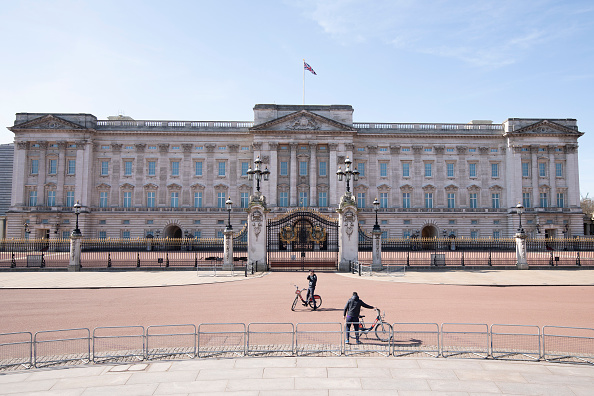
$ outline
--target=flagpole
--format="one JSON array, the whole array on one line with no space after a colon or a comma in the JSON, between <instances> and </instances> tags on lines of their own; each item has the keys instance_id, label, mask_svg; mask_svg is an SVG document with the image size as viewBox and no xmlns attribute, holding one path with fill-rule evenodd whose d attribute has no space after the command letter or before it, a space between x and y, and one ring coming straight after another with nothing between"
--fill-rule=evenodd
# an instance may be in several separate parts
<instances>
[{"instance_id":1,"label":"flagpole","mask_svg":"<svg viewBox=\"0 0 594 396\"><path fill-rule=\"evenodd\" d=\"M303 64L303 103L302 103L304 106L305 102L305 68ZM303 58L303 62L305 63L305 61Z\"/></svg>"}]
</instances>

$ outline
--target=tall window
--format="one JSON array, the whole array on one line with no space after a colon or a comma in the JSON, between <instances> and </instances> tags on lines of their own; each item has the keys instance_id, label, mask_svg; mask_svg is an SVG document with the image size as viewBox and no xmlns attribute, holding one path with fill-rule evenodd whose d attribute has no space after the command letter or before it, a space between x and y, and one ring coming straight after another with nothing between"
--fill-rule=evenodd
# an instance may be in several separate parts
<instances>
[{"instance_id":1,"label":"tall window","mask_svg":"<svg viewBox=\"0 0 594 396\"><path fill-rule=\"evenodd\" d=\"M425 170L425 177L432 177L432 163L426 163L424 164Z\"/></svg>"},{"instance_id":2,"label":"tall window","mask_svg":"<svg viewBox=\"0 0 594 396\"><path fill-rule=\"evenodd\" d=\"M56 191L48 191L47 198L47 206L56 206Z\"/></svg>"},{"instance_id":3,"label":"tall window","mask_svg":"<svg viewBox=\"0 0 594 396\"><path fill-rule=\"evenodd\" d=\"M492 193L492 208L500 208L500 194L498 193Z\"/></svg>"},{"instance_id":4,"label":"tall window","mask_svg":"<svg viewBox=\"0 0 594 396\"><path fill-rule=\"evenodd\" d=\"M156 176L156 161L148 161L147 166L148 164L148 170L147 175L150 176Z\"/></svg>"},{"instance_id":5,"label":"tall window","mask_svg":"<svg viewBox=\"0 0 594 396\"><path fill-rule=\"evenodd\" d=\"M156 203L155 200L156 196L155 192L151 191L147 192L147 207L152 208L154 208Z\"/></svg>"},{"instance_id":6,"label":"tall window","mask_svg":"<svg viewBox=\"0 0 594 396\"><path fill-rule=\"evenodd\" d=\"M556 177L563 177L563 163L559 163L559 162L555 164L555 169Z\"/></svg>"},{"instance_id":7,"label":"tall window","mask_svg":"<svg viewBox=\"0 0 594 396\"><path fill-rule=\"evenodd\" d=\"M469 194L470 208L477 208L478 206L478 194L476 193L471 193Z\"/></svg>"},{"instance_id":8,"label":"tall window","mask_svg":"<svg viewBox=\"0 0 594 396\"><path fill-rule=\"evenodd\" d=\"M48 174L53 175L57 173L57 160L53 159L50 159L49 161Z\"/></svg>"},{"instance_id":9,"label":"tall window","mask_svg":"<svg viewBox=\"0 0 594 396\"><path fill-rule=\"evenodd\" d=\"M171 192L170 199L171 207L175 208L179 207L179 192Z\"/></svg>"},{"instance_id":10,"label":"tall window","mask_svg":"<svg viewBox=\"0 0 594 396\"><path fill-rule=\"evenodd\" d=\"M218 193L217 194L217 207L220 208L225 208L226 196L225 192L220 192Z\"/></svg>"},{"instance_id":11,"label":"tall window","mask_svg":"<svg viewBox=\"0 0 594 396\"><path fill-rule=\"evenodd\" d=\"M99 231L98 235L99 239L106 239L106 231Z\"/></svg>"},{"instance_id":12,"label":"tall window","mask_svg":"<svg viewBox=\"0 0 594 396\"><path fill-rule=\"evenodd\" d=\"M131 176L132 174L132 161L125 161L124 164L124 175L127 176Z\"/></svg>"},{"instance_id":13,"label":"tall window","mask_svg":"<svg viewBox=\"0 0 594 396\"><path fill-rule=\"evenodd\" d=\"M493 238L496 239L500 238L500 231L498 230L493 230Z\"/></svg>"},{"instance_id":14,"label":"tall window","mask_svg":"<svg viewBox=\"0 0 594 396\"><path fill-rule=\"evenodd\" d=\"M410 177L410 163L404 162L406 163L402 163L402 176L405 177Z\"/></svg>"},{"instance_id":15,"label":"tall window","mask_svg":"<svg viewBox=\"0 0 594 396\"><path fill-rule=\"evenodd\" d=\"M280 164L280 176L288 176L288 162L285 161L281 161Z\"/></svg>"},{"instance_id":16,"label":"tall window","mask_svg":"<svg viewBox=\"0 0 594 396\"><path fill-rule=\"evenodd\" d=\"M383 162L381 163L380 164L380 177L387 177L387 168L388 164L384 162Z\"/></svg>"},{"instance_id":17,"label":"tall window","mask_svg":"<svg viewBox=\"0 0 594 396\"><path fill-rule=\"evenodd\" d=\"M226 172L226 162L222 161L218 163L218 176L225 176Z\"/></svg>"},{"instance_id":18,"label":"tall window","mask_svg":"<svg viewBox=\"0 0 594 396\"><path fill-rule=\"evenodd\" d=\"M319 176L323 177L327 176L327 162L323 161L322 161L320 162L319 163Z\"/></svg>"},{"instance_id":19,"label":"tall window","mask_svg":"<svg viewBox=\"0 0 594 396\"><path fill-rule=\"evenodd\" d=\"M195 176L202 176L203 174L203 163L202 161L198 161L196 162L195 163Z\"/></svg>"},{"instance_id":20,"label":"tall window","mask_svg":"<svg viewBox=\"0 0 594 396\"><path fill-rule=\"evenodd\" d=\"M73 207L74 203L74 191L67 191L66 196L66 206L69 207Z\"/></svg>"},{"instance_id":21,"label":"tall window","mask_svg":"<svg viewBox=\"0 0 594 396\"><path fill-rule=\"evenodd\" d=\"M108 206L108 193L104 191L103 191L101 192L100 193L100 199L99 206L102 208L104 208Z\"/></svg>"},{"instance_id":22,"label":"tall window","mask_svg":"<svg viewBox=\"0 0 594 396\"><path fill-rule=\"evenodd\" d=\"M307 207L308 205L308 193L306 192L299 192L299 206L302 207Z\"/></svg>"},{"instance_id":23,"label":"tall window","mask_svg":"<svg viewBox=\"0 0 594 396\"><path fill-rule=\"evenodd\" d=\"M565 207L564 203L565 203L564 197L564 193L557 193L557 207L561 208Z\"/></svg>"},{"instance_id":24,"label":"tall window","mask_svg":"<svg viewBox=\"0 0 594 396\"><path fill-rule=\"evenodd\" d=\"M249 162L241 162L241 176L247 176L247 172L249 168Z\"/></svg>"},{"instance_id":25,"label":"tall window","mask_svg":"<svg viewBox=\"0 0 594 396\"><path fill-rule=\"evenodd\" d=\"M76 160L68 160L67 174L72 175L74 175L76 172Z\"/></svg>"},{"instance_id":26,"label":"tall window","mask_svg":"<svg viewBox=\"0 0 594 396\"><path fill-rule=\"evenodd\" d=\"M35 159L34 159L32 160L31 161L31 174L38 174L39 170L39 160Z\"/></svg>"},{"instance_id":27,"label":"tall window","mask_svg":"<svg viewBox=\"0 0 594 396\"><path fill-rule=\"evenodd\" d=\"M172 161L171 164L171 175L174 176L179 176L180 174L180 162L178 161Z\"/></svg>"},{"instance_id":28,"label":"tall window","mask_svg":"<svg viewBox=\"0 0 594 396\"><path fill-rule=\"evenodd\" d=\"M132 192L124 192L123 201L123 206L126 208L130 208L132 203Z\"/></svg>"},{"instance_id":29,"label":"tall window","mask_svg":"<svg viewBox=\"0 0 594 396\"><path fill-rule=\"evenodd\" d=\"M455 193L448 193L447 196L448 208L455 208Z\"/></svg>"},{"instance_id":30,"label":"tall window","mask_svg":"<svg viewBox=\"0 0 594 396\"><path fill-rule=\"evenodd\" d=\"M491 177L494 178L498 178L499 176L499 168L498 163L492 163L491 166Z\"/></svg>"},{"instance_id":31,"label":"tall window","mask_svg":"<svg viewBox=\"0 0 594 396\"><path fill-rule=\"evenodd\" d=\"M380 207L383 208L387 208L388 206L388 194L387 192L383 192L379 194L380 196Z\"/></svg>"},{"instance_id":32,"label":"tall window","mask_svg":"<svg viewBox=\"0 0 594 396\"><path fill-rule=\"evenodd\" d=\"M521 166L522 170L522 177L530 177L530 166L529 162L522 162Z\"/></svg>"},{"instance_id":33,"label":"tall window","mask_svg":"<svg viewBox=\"0 0 594 396\"><path fill-rule=\"evenodd\" d=\"M433 208L433 193L425 193L425 208Z\"/></svg>"},{"instance_id":34,"label":"tall window","mask_svg":"<svg viewBox=\"0 0 594 396\"><path fill-rule=\"evenodd\" d=\"M358 162L358 166L357 170L358 170L360 174L359 175L360 177L364 177L365 175L365 164L364 162L360 162L359 164Z\"/></svg>"},{"instance_id":35,"label":"tall window","mask_svg":"<svg viewBox=\"0 0 594 396\"><path fill-rule=\"evenodd\" d=\"M202 202L203 198L203 193L201 192L195 192L194 195L194 207L197 208L201 208L203 204Z\"/></svg>"},{"instance_id":36,"label":"tall window","mask_svg":"<svg viewBox=\"0 0 594 396\"><path fill-rule=\"evenodd\" d=\"M522 195L522 204L525 208L529 208L532 207L531 202L531 196L530 192L524 192Z\"/></svg>"},{"instance_id":37,"label":"tall window","mask_svg":"<svg viewBox=\"0 0 594 396\"><path fill-rule=\"evenodd\" d=\"M29 206L37 206L37 191L30 191L29 194Z\"/></svg>"},{"instance_id":38,"label":"tall window","mask_svg":"<svg viewBox=\"0 0 594 396\"><path fill-rule=\"evenodd\" d=\"M476 169L476 163L469 163L469 177L473 178L477 176Z\"/></svg>"},{"instance_id":39,"label":"tall window","mask_svg":"<svg viewBox=\"0 0 594 396\"><path fill-rule=\"evenodd\" d=\"M130 239L130 232L129 230L125 230L123 231L122 232L122 238L125 239Z\"/></svg>"},{"instance_id":40,"label":"tall window","mask_svg":"<svg viewBox=\"0 0 594 396\"><path fill-rule=\"evenodd\" d=\"M107 161L101 161L101 176L107 176L109 173L109 162Z\"/></svg>"},{"instance_id":41,"label":"tall window","mask_svg":"<svg viewBox=\"0 0 594 396\"><path fill-rule=\"evenodd\" d=\"M248 207L249 199L249 193L245 192L241 192L243 193L240 193L240 207L242 208L246 208Z\"/></svg>"},{"instance_id":42,"label":"tall window","mask_svg":"<svg viewBox=\"0 0 594 396\"><path fill-rule=\"evenodd\" d=\"M289 202L288 201L288 192L280 192L279 195L279 206L282 207L288 207Z\"/></svg>"},{"instance_id":43,"label":"tall window","mask_svg":"<svg viewBox=\"0 0 594 396\"><path fill-rule=\"evenodd\" d=\"M326 207L328 206L327 201L327 192L319 192L318 195L318 206L321 207Z\"/></svg>"},{"instance_id":44,"label":"tall window","mask_svg":"<svg viewBox=\"0 0 594 396\"><path fill-rule=\"evenodd\" d=\"M470 238L475 239L479 238L478 237L478 231L476 230L472 230L471 229Z\"/></svg>"},{"instance_id":45,"label":"tall window","mask_svg":"<svg viewBox=\"0 0 594 396\"><path fill-rule=\"evenodd\" d=\"M402 194L402 207L405 208L410 208L411 206L410 197L410 193L407 192Z\"/></svg>"},{"instance_id":46,"label":"tall window","mask_svg":"<svg viewBox=\"0 0 594 396\"><path fill-rule=\"evenodd\" d=\"M357 193L357 207L360 208L365 208L366 204L365 199L365 193Z\"/></svg>"},{"instance_id":47,"label":"tall window","mask_svg":"<svg viewBox=\"0 0 594 396\"><path fill-rule=\"evenodd\" d=\"M546 192L541 192L540 195L540 207L545 208L549 207L548 206L548 196Z\"/></svg>"},{"instance_id":48,"label":"tall window","mask_svg":"<svg viewBox=\"0 0 594 396\"><path fill-rule=\"evenodd\" d=\"M454 170L454 163L447 163L446 165L447 177L455 177Z\"/></svg>"},{"instance_id":49,"label":"tall window","mask_svg":"<svg viewBox=\"0 0 594 396\"><path fill-rule=\"evenodd\" d=\"M538 165L539 173L539 177L545 177L547 176L546 169L546 163L542 162L539 162Z\"/></svg>"},{"instance_id":50,"label":"tall window","mask_svg":"<svg viewBox=\"0 0 594 396\"><path fill-rule=\"evenodd\" d=\"M307 161L300 161L299 164L299 175L302 176L307 176L308 172L307 173L308 163Z\"/></svg>"}]
</instances>

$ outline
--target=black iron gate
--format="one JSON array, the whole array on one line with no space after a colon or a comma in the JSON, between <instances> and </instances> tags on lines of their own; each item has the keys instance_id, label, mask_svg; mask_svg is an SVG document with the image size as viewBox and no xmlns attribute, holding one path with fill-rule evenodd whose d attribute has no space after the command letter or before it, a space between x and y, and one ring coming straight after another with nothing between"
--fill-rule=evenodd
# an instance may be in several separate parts
<instances>
[{"instance_id":1,"label":"black iron gate","mask_svg":"<svg viewBox=\"0 0 594 396\"><path fill-rule=\"evenodd\" d=\"M267 259L271 270L306 270L315 269L338 270L338 220L322 215L312 210L301 209L289 213L277 219L267 221Z\"/></svg>"}]
</instances>

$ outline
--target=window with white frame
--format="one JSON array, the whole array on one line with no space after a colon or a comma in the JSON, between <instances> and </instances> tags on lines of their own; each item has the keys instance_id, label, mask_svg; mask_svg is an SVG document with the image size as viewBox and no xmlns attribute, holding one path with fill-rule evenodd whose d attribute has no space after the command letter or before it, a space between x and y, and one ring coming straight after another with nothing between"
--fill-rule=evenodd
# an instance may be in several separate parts
<instances>
[{"instance_id":1,"label":"window with white frame","mask_svg":"<svg viewBox=\"0 0 594 396\"><path fill-rule=\"evenodd\" d=\"M154 191L151 191L147 192L147 207L152 208L154 208L156 205L156 194Z\"/></svg>"},{"instance_id":2,"label":"window with white frame","mask_svg":"<svg viewBox=\"0 0 594 396\"><path fill-rule=\"evenodd\" d=\"M325 161L320 161L319 164L319 175L320 177L324 177L327 176L327 162Z\"/></svg>"},{"instance_id":3,"label":"window with white frame","mask_svg":"<svg viewBox=\"0 0 594 396\"><path fill-rule=\"evenodd\" d=\"M48 174L53 175L57 174L57 160L55 159L50 159L48 163Z\"/></svg>"},{"instance_id":4,"label":"window with white frame","mask_svg":"<svg viewBox=\"0 0 594 396\"><path fill-rule=\"evenodd\" d=\"M499 164L497 163L491 163L491 177L494 178L498 178L499 176Z\"/></svg>"},{"instance_id":5,"label":"window with white frame","mask_svg":"<svg viewBox=\"0 0 594 396\"><path fill-rule=\"evenodd\" d=\"M522 173L522 177L530 177L530 163L525 161L524 160L521 164Z\"/></svg>"},{"instance_id":6,"label":"window with white frame","mask_svg":"<svg viewBox=\"0 0 594 396\"><path fill-rule=\"evenodd\" d=\"M387 172L388 166L389 165L385 162L380 162L380 177L387 177L388 175L387 176L388 170Z\"/></svg>"},{"instance_id":7,"label":"window with white frame","mask_svg":"<svg viewBox=\"0 0 594 396\"><path fill-rule=\"evenodd\" d=\"M357 207L360 208L365 208L366 204L366 195L364 192L361 192L357 193Z\"/></svg>"},{"instance_id":8,"label":"window with white frame","mask_svg":"<svg viewBox=\"0 0 594 396\"><path fill-rule=\"evenodd\" d=\"M319 192L318 195L318 206L321 207L326 207L328 206L327 197L327 192Z\"/></svg>"},{"instance_id":9,"label":"window with white frame","mask_svg":"<svg viewBox=\"0 0 594 396\"><path fill-rule=\"evenodd\" d=\"M557 193L557 207L562 208L566 207L565 206L565 204L564 193Z\"/></svg>"},{"instance_id":10,"label":"window with white frame","mask_svg":"<svg viewBox=\"0 0 594 396\"><path fill-rule=\"evenodd\" d=\"M388 206L388 193L386 192L382 192L378 195L380 195L380 208L387 208Z\"/></svg>"},{"instance_id":11,"label":"window with white frame","mask_svg":"<svg viewBox=\"0 0 594 396\"><path fill-rule=\"evenodd\" d=\"M448 192L447 197L448 208L455 208L455 193L449 193Z\"/></svg>"},{"instance_id":12,"label":"window with white frame","mask_svg":"<svg viewBox=\"0 0 594 396\"><path fill-rule=\"evenodd\" d=\"M133 163L132 161L124 161L124 176L130 176L132 175L132 171Z\"/></svg>"},{"instance_id":13,"label":"window with white frame","mask_svg":"<svg viewBox=\"0 0 594 396\"><path fill-rule=\"evenodd\" d=\"M299 175L302 176L307 176L308 174L308 162L306 161L299 161Z\"/></svg>"},{"instance_id":14,"label":"window with white frame","mask_svg":"<svg viewBox=\"0 0 594 396\"><path fill-rule=\"evenodd\" d=\"M452 178L455 177L455 164L451 162L447 163L446 164L446 175L448 178Z\"/></svg>"},{"instance_id":15,"label":"window with white frame","mask_svg":"<svg viewBox=\"0 0 594 396\"><path fill-rule=\"evenodd\" d=\"M279 192L279 206L282 207L288 207L289 202L288 201L288 192Z\"/></svg>"},{"instance_id":16,"label":"window with white frame","mask_svg":"<svg viewBox=\"0 0 594 396\"><path fill-rule=\"evenodd\" d=\"M529 192L523 192L522 195L522 205L526 208L530 208L532 207L531 200L531 193Z\"/></svg>"},{"instance_id":17,"label":"window with white frame","mask_svg":"<svg viewBox=\"0 0 594 396\"><path fill-rule=\"evenodd\" d=\"M405 208L411 208L410 193L406 192L405 191L402 195L402 207Z\"/></svg>"},{"instance_id":18,"label":"window with white frame","mask_svg":"<svg viewBox=\"0 0 594 396\"><path fill-rule=\"evenodd\" d=\"M434 193L429 192L425 193L425 208L433 208L433 194Z\"/></svg>"},{"instance_id":19,"label":"window with white frame","mask_svg":"<svg viewBox=\"0 0 594 396\"><path fill-rule=\"evenodd\" d=\"M108 207L108 194L106 191L102 191L98 194L100 194L99 206L102 208L104 208Z\"/></svg>"},{"instance_id":20,"label":"window with white frame","mask_svg":"<svg viewBox=\"0 0 594 396\"><path fill-rule=\"evenodd\" d=\"M103 176L108 176L109 174L109 161L101 161L100 175Z\"/></svg>"},{"instance_id":21,"label":"window with white frame","mask_svg":"<svg viewBox=\"0 0 594 396\"><path fill-rule=\"evenodd\" d=\"M76 160L70 159L67 162L67 174L70 175L74 175L76 172Z\"/></svg>"},{"instance_id":22,"label":"window with white frame","mask_svg":"<svg viewBox=\"0 0 594 396\"><path fill-rule=\"evenodd\" d=\"M66 194L66 206L69 207L73 207L75 202L74 199L74 191L67 191Z\"/></svg>"},{"instance_id":23,"label":"window with white frame","mask_svg":"<svg viewBox=\"0 0 594 396\"><path fill-rule=\"evenodd\" d=\"M148 161L147 164L148 165L147 174L149 176L156 176L156 161Z\"/></svg>"},{"instance_id":24,"label":"window with white frame","mask_svg":"<svg viewBox=\"0 0 594 396\"><path fill-rule=\"evenodd\" d=\"M476 163L469 163L469 176L470 178L474 178L477 177L477 168Z\"/></svg>"},{"instance_id":25,"label":"window with white frame","mask_svg":"<svg viewBox=\"0 0 594 396\"><path fill-rule=\"evenodd\" d=\"M178 161L172 161L171 164L171 176L179 176L180 174L180 162Z\"/></svg>"},{"instance_id":26,"label":"window with white frame","mask_svg":"<svg viewBox=\"0 0 594 396\"><path fill-rule=\"evenodd\" d=\"M241 192L240 195L240 207L243 208L247 208L249 203L249 193L245 192Z\"/></svg>"},{"instance_id":27,"label":"window with white frame","mask_svg":"<svg viewBox=\"0 0 594 396\"><path fill-rule=\"evenodd\" d=\"M470 238L475 239L477 239L479 235L477 230L471 230L470 237Z\"/></svg>"},{"instance_id":28,"label":"window with white frame","mask_svg":"<svg viewBox=\"0 0 594 396\"><path fill-rule=\"evenodd\" d=\"M225 208L226 196L225 192L218 192L217 195L217 207L220 208Z\"/></svg>"},{"instance_id":29,"label":"window with white frame","mask_svg":"<svg viewBox=\"0 0 594 396\"><path fill-rule=\"evenodd\" d=\"M203 162L201 161L196 161L195 164L195 176L202 176L203 174Z\"/></svg>"},{"instance_id":30,"label":"window with white frame","mask_svg":"<svg viewBox=\"0 0 594 396\"><path fill-rule=\"evenodd\" d=\"M122 233L122 238L125 239L130 239L130 231L128 230L123 230Z\"/></svg>"},{"instance_id":31,"label":"window with white frame","mask_svg":"<svg viewBox=\"0 0 594 396\"><path fill-rule=\"evenodd\" d=\"M39 160L37 159L32 159L31 162L31 169L30 173L33 175L34 175L38 174L39 170Z\"/></svg>"},{"instance_id":32,"label":"window with white frame","mask_svg":"<svg viewBox=\"0 0 594 396\"><path fill-rule=\"evenodd\" d=\"M547 167L545 162L540 162L538 163L539 177L546 177L547 175Z\"/></svg>"},{"instance_id":33,"label":"window with white frame","mask_svg":"<svg viewBox=\"0 0 594 396\"><path fill-rule=\"evenodd\" d=\"M201 208L203 205L203 193L201 192L194 192L194 207L197 208Z\"/></svg>"},{"instance_id":34,"label":"window with white frame","mask_svg":"<svg viewBox=\"0 0 594 396\"><path fill-rule=\"evenodd\" d=\"M241 176L247 176L247 174L249 167L249 162L241 162Z\"/></svg>"},{"instance_id":35,"label":"window with white frame","mask_svg":"<svg viewBox=\"0 0 594 396\"><path fill-rule=\"evenodd\" d=\"M226 162L224 161L220 161L218 164L218 176L222 176L221 177L226 175Z\"/></svg>"},{"instance_id":36,"label":"window with white frame","mask_svg":"<svg viewBox=\"0 0 594 396\"><path fill-rule=\"evenodd\" d=\"M130 208L132 205L132 192L128 191L127 191L123 193L123 207L126 208Z\"/></svg>"},{"instance_id":37,"label":"window with white frame","mask_svg":"<svg viewBox=\"0 0 594 396\"><path fill-rule=\"evenodd\" d=\"M500 231L498 230L493 230L493 238L495 239L499 239L500 237Z\"/></svg>"},{"instance_id":38,"label":"window with white frame","mask_svg":"<svg viewBox=\"0 0 594 396\"><path fill-rule=\"evenodd\" d=\"M424 164L425 171L424 173L425 177L432 177L432 163L429 162Z\"/></svg>"},{"instance_id":39,"label":"window with white frame","mask_svg":"<svg viewBox=\"0 0 594 396\"><path fill-rule=\"evenodd\" d=\"M470 208L477 208L478 206L478 194L476 193L471 193L470 192L469 197Z\"/></svg>"},{"instance_id":40,"label":"window with white frame","mask_svg":"<svg viewBox=\"0 0 594 396\"><path fill-rule=\"evenodd\" d=\"M361 177L365 177L365 163L363 162L359 162L357 166L357 170L359 171L359 176Z\"/></svg>"},{"instance_id":41,"label":"window with white frame","mask_svg":"<svg viewBox=\"0 0 594 396\"><path fill-rule=\"evenodd\" d=\"M288 176L288 162L286 161L281 161L280 164L280 176Z\"/></svg>"},{"instance_id":42,"label":"window with white frame","mask_svg":"<svg viewBox=\"0 0 594 396\"><path fill-rule=\"evenodd\" d=\"M56 192L55 190L51 190L47 192L47 206L56 206Z\"/></svg>"},{"instance_id":43,"label":"window with white frame","mask_svg":"<svg viewBox=\"0 0 594 396\"><path fill-rule=\"evenodd\" d=\"M564 163L558 162L556 163L555 164L555 169L556 177L563 177L563 164Z\"/></svg>"},{"instance_id":44,"label":"window with white frame","mask_svg":"<svg viewBox=\"0 0 594 396\"><path fill-rule=\"evenodd\" d=\"M498 193L492 193L492 208L500 208L500 194Z\"/></svg>"},{"instance_id":45,"label":"window with white frame","mask_svg":"<svg viewBox=\"0 0 594 396\"><path fill-rule=\"evenodd\" d=\"M545 208L549 207L548 206L548 196L547 192L541 192L540 195L540 207Z\"/></svg>"},{"instance_id":46,"label":"window with white frame","mask_svg":"<svg viewBox=\"0 0 594 396\"><path fill-rule=\"evenodd\" d=\"M301 191L303 192L299 192L299 206L301 207L305 207L309 206L308 201L308 194L309 193Z\"/></svg>"},{"instance_id":47,"label":"window with white frame","mask_svg":"<svg viewBox=\"0 0 594 396\"><path fill-rule=\"evenodd\" d=\"M410 177L410 163L408 162L403 162L402 165L402 176L405 177Z\"/></svg>"}]
</instances>

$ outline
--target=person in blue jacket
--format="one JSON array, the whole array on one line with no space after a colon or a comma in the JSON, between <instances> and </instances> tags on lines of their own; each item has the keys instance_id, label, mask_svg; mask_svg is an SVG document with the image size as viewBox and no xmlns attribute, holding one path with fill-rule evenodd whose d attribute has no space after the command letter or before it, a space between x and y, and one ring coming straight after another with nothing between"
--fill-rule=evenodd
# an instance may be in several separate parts
<instances>
[{"instance_id":1,"label":"person in blue jacket","mask_svg":"<svg viewBox=\"0 0 594 396\"><path fill-rule=\"evenodd\" d=\"M350 329L352 323L355 333L356 344L360 344L359 338L360 334L359 329L359 318L361 306L370 309L374 309L374 307L363 302L358 296L357 292L353 292L352 297L348 301L344 309L343 315L346 321L346 343L349 344L350 342Z\"/></svg>"}]
</instances>

